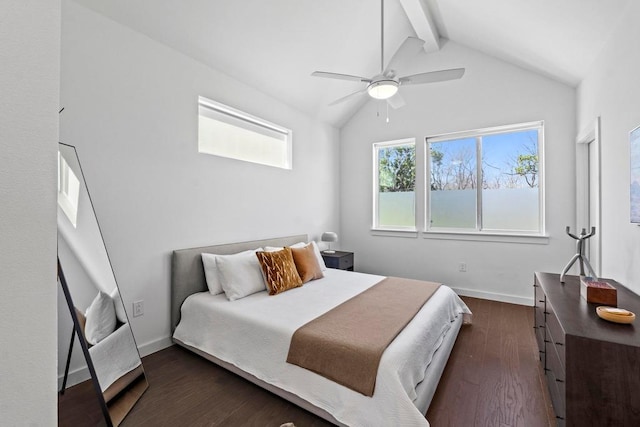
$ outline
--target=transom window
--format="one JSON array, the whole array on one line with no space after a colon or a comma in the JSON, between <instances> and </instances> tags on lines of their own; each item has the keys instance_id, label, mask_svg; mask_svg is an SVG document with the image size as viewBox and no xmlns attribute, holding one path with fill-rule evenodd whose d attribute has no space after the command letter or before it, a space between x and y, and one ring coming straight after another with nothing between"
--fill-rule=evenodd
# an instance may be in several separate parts
<instances>
[{"instance_id":1,"label":"transom window","mask_svg":"<svg viewBox=\"0 0 640 427\"><path fill-rule=\"evenodd\" d=\"M199 96L199 111L198 148L200 153L208 154L288 169L292 169L292 131L283 127L206 98Z\"/></svg>"},{"instance_id":2,"label":"transom window","mask_svg":"<svg viewBox=\"0 0 640 427\"><path fill-rule=\"evenodd\" d=\"M404 139L395 141L373 143L374 175L373 201L374 199L373 219L374 229L415 230L415 202L416 160L415 139Z\"/></svg>"},{"instance_id":3,"label":"transom window","mask_svg":"<svg viewBox=\"0 0 640 427\"><path fill-rule=\"evenodd\" d=\"M448 134L426 138L427 207L426 212L426 231L489 232L523 234L544 234L542 155L543 141L543 122L530 123Z\"/></svg>"},{"instance_id":4,"label":"transom window","mask_svg":"<svg viewBox=\"0 0 640 427\"><path fill-rule=\"evenodd\" d=\"M79 195L80 183L77 177L63 156L58 151L58 205L75 228L77 224L77 218Z\"/></svg>"}]
</instances>

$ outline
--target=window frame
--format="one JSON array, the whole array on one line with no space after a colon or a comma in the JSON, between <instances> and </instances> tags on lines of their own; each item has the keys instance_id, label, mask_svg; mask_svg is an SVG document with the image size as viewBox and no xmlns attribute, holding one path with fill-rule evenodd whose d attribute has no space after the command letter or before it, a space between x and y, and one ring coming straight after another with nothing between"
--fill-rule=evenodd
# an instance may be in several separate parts
<instances>
[{"instance_id":1,"label":"window frame","mask_svg":"<svg viewBox=\"0 0 640 427\"><path fill-rule=\"evenodd\" d=\"M486 237L496 241L504 241L504 237L515 236L524 237L523 242L530 243L535 243L538 238L547 238L545 216L545 183L544 160L544 121L530 122L434 135L425 137L424 142L424 163L425 169L424 178L425 203L423 237L448 238L464 240L474 240L482 236L483 241ZM476 229L435 227L431 227L431 166L429 144L467 138L476 138L476 177L478 183L482 183L482 137L500 134L510 133L527 130L536 130L538 135L538 230L533 231L521 230L489 229L482 229L482 185L476 185Z\"/></svg>"},{"instance_id":2,"label":"window frame","mask_svg":"<svg viewBox=\"0 0 640 427\"><path fill-rule=\"evenodd\" d=\"M417 198L418 167L417 161L418 157L416 139L414 138L405 138L388 141L373 142L372 147L373 178L372 197L373 202L372 219L372 226L371 230L375 231L408 232L417 232L417 222L418 218L417 211ZM416 169L416 178L414 182L414 226L388 226L380 225L378 212L379 206L379 161L378 152L380 148L398 147L412 145L416 151L416 161L414 165Z\"/></svg>"},{"instance_id":3,"label":"window frame","mask_svg":"<svg viewBox=\"0 0 640 427\"><path fill-rule=\"evenodd\" d=\"M265 135L273 133L283 136L285 147L286 152L284 165L279 165L251 160L202 151L199 130L198 133L198 152L202 154L212 155L236 160L289 170L293 170L293 159L292 146L293 134L292 130L226 105L202 96L198 96L198 128L200 125L200 118L207 115L201 113L201 109L210 111L215 115L223 116L223 120L209 116L210 119L224 122L231 125ZM255 128L264 130L264 132L256 132ZM245 123L245 126L239 125L233 122Z\"/></svg>"}]
</instances>

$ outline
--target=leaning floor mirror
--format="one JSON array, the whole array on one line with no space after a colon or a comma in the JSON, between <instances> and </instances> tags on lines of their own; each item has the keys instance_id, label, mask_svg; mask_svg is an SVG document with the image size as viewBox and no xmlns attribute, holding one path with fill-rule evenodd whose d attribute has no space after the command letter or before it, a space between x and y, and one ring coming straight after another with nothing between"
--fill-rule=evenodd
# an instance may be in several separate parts
<instances>
[{"instance_id":1,"label":"leaning floor mirror","mask_svg":"<svg viewBox=\"0 0 640 427\"><path fill-rule=\"evenodd\" d=\"M140 398L148 386L140 357L109 259L75 147L60 143L58 159L58 278L60 283L58 301L58 351L60 387L59 407L67 408L63 412L75 411L71 422L76 425L97 424L86 404L87 394L95 394L96 402L107 426L118 426ZM79 399L69 386L86 380L90 376L89 392Z\"/></svg>"}]
</instances>

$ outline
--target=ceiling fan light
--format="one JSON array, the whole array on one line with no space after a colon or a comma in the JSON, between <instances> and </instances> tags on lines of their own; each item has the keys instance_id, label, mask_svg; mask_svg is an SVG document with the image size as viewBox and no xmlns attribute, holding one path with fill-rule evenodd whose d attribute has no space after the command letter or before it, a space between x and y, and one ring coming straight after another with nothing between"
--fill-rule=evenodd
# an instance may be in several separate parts
<instances>
[{"instance_id":1,"label":"ceiling fan light","mask_svg":"<svg viewBox=\"0 0 640 427\"><path fill-rule=\"evenodd\" d=\"M392 80L384 80L371 83L367 89L368 94L373 98L382 100L387 99L391 97L397 93L398 89L398 83Z\"/></svg>"}]
</instances>

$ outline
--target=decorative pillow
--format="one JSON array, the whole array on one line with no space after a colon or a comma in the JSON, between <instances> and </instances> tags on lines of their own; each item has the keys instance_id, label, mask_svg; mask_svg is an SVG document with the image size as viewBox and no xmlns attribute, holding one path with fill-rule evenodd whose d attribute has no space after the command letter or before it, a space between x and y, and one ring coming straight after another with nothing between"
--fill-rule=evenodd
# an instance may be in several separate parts
<instances>
[{"instance_id":1,"label":"decorative pillow","mask_svg":"<svg viewBox=\"0 0 640 427\"><path fill-rule=\"evenodd\" d=\"M291 249L286 247L280 251L270 252L257 252L256 255L260 263L269 294L274 295L301 286L302 282L295 265Z\"/></svg>"},{"instance_id":2,"label":"decorative pillow","mask_svg":"<svg viewBox=\"0 0 640 427\"><path fill-rule=\"evenodd\" d=\"M109 335L115 330L116 322L116 315L113 300L109 295L104 292L100 291L86 311L85 315L86 319L85 330L85 336L88 343L95 345Z\"/></svg>"},{"instance_id":3,"label":"decorative pillow","mask_svg":"<svg viewBox=\"0 0 640 427\"><path fill-rule=\"evenodd\" d=\"M298 273L303 283L305 283L311 280L318 279L324 277L316 256L313 245L309 244L302 248L291 248L293 259Z\"/></svg>"},{"instance_id":4,"label":"decorative pillow","mask_svg":"<svg viewBox=\"0 0 640 427\"><path fill-rule=\"evenodd\" d=\"M313 246L316 257L319 265L322 271L325 271L327 268L325 264L318 246L314 240L309 243L300 242L288 247L293 248L301 248L307 246L308 244ZM269 252L282 250L284 247L274 247L266 246L265 251Z\"/></svg>"},{"instance_id":5,"label":"decorative pillow","mask_svg":"<svg viewBox=\"0 0 640 427\"><path fill-rule=\"evenodd\" d=\"M257 292L265 290L265 284L262 275L260 264L255 253L262 248L255 250L250 250L231 255L216 255L216 263L222 288L227 298L231 301L239 299Z\"/></svg>"},{"instance_id":6,"label":"decorative pillow","mask_svg":"<svg viewBox=\"0 0 640 427\"><path fill-rule=\"evenodd\" d=\"M202 253L201 256L203 264L207 286L209 291L212 295L216 295L224 292L220 279L220 277L216 261L217 256L216 254Z\"/></svg>"},{"instance_id":7,"label":"decorative pillow","mask_svg":"<svg viewBox=\"0 0 640 427\"><path fill-rule=\"evenodd\" d=\"M122 323L127 323L127 317L124 306L123 302L120 295L117 287L110 293L110 297L112 298L115 310L116 319Z\"/></svg>"}]
</instances>

